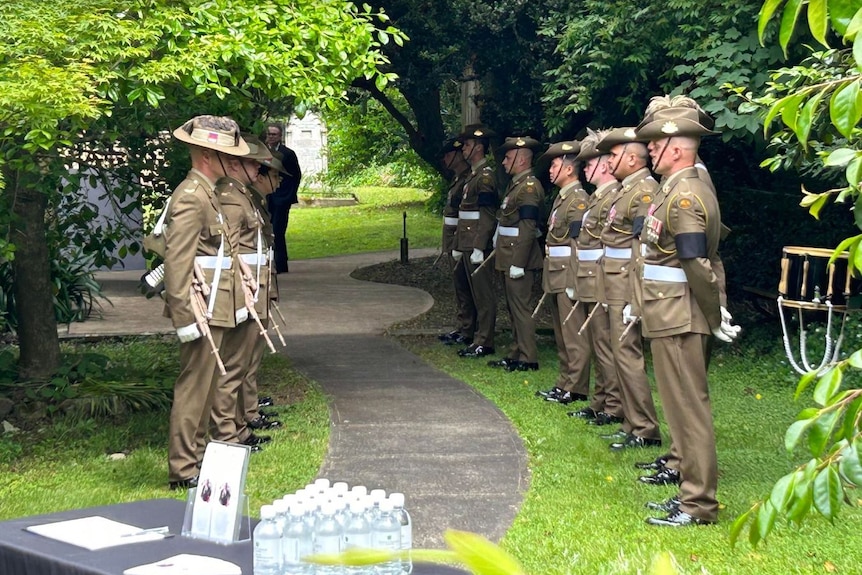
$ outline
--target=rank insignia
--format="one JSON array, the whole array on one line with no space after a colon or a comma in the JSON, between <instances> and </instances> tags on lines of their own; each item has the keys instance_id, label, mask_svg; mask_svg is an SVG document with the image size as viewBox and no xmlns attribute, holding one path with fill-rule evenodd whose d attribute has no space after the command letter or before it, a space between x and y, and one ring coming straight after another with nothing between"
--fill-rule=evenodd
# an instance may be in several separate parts
<instances>
[{"instance_id":1,"label":"rank insignia","mask_svg":"<svg viewBox=\"0 0 862 575\"><path fill-rule=\"evenodd\" d=\"M577 205L577 209L579 210L583 210L586 208L586 204L582 202Z\"/></svg>"},{"instance_id":2,"label":"rank insignia","mask_svg":"<svg viewBox=\"0 0 862 575\"><path fill-rule=\"evenodd\" d=\"M647 194L644 194L641 198L641 202L645 204L649 203L653 200L652 199L651 195Z\"/></svg>"},{"instance_id":3,"label":"rank insignia","mask_svg":"<svg viewBox=\"0 0 862 575\"><path fill-rule=\"evenodd\" d=\"M678 206L682 209L688 209L691 207L692 203L688 198L681 198L678 202Z\"/></svg>"}]
</instances>

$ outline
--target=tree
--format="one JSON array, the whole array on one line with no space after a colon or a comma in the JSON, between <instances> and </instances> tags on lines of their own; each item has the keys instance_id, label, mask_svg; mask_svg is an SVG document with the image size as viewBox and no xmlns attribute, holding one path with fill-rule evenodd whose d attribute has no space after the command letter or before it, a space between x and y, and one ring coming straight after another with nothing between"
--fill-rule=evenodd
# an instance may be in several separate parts
<instances>
[{"instance_id":1,"label":"tree","mask_svg":"<svg viewBox=\"0 0 862 575\"><path fill-rule=\"evenodd\" d=\"M862 118L862 32L862 5L844 0L767 0L759 11L758 36L763 39L773 18L782 6L778 37L779 44L785 52L791 47L795 30L804 8L812 38L826 50L810 49L810 57L798 65L775 70L763 96L754 99L745 89L735 89L755 109L762 108L764 131L769 134L781 120L772 140L777 152L763 164L773 170L783 166L800 166L819 170L837 182L836 187L822 192L803 191L802 205L816 217L830 200L853 204L857 227L862 229L862 134L859 123ZM791 455L806 437L810 459L777 481L768 497L756 503L736 520L731 530L731 542L735 543L747 525L749 542L755 546L772 532L779 517L799 524L813 511L833 522L844 504L856 498L854 490L862 487L862 389L842 388L842 382L856 370L862 369L862 348L845 359L802 376L796 390L797 399L813 385L813 406L803 409L785 434L785 446ZM862 234L847 239L839 245L831 261L842 251L849 250L849 268L862 272Z\"/></svg>"},{"instance_id":2,"label":"tree","mask_svg":"<svg viewBox=\"0 0 862 575\"><path fill-rule=\"evenodd\" d=\"M184 155L169 144L169 131L188 118L200 113L229 114L248 128L269 112L285 113L295 106L324 105L327 100L342 98L349 83L360 76L381 89L393 76L377 70L388 62L379 47L387 41L403 42L403 34L386 24L386 15L347 1L309 0L254 2L247 0L68 0L59 4L24 0L0 6L0 156L0 165L5 183L2 199L12 218L7 239L15 245L14 266L20 345L19 373L26 378L48 376L59 363L59 347L52 305L46 227L53 223L52 209L79 186L68 173L74 163L82 173L102 178L120 195L169 190L172 172L185 167Z\"/></svg>"}]
</instances>

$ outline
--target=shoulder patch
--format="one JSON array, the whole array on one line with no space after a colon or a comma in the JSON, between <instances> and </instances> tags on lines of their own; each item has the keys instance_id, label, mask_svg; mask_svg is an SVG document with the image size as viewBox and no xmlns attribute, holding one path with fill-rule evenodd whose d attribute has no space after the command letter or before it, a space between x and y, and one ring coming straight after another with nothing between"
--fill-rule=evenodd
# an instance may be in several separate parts
<instances>
[{"instance_id":1,"label":"shoulder patch","mask_svg":"<svg viewBox=\"0 0 862 575\"><path fill-rule=\"evenodd\" d=\"M481 181L483 184L487 184L491 182L492 180L492 178L490 176L482 174L484 175L481 177Z\"/></svg>"},{"instance_id":2,"label":"shoulder patch","mask_svg":"<svg viewBox=\"0 0 862 575\"><path fill-rule=\"evenodd\" d=\"M650 194L643 194L641 198L641 202L645 204L651 203L653 198Z\"/></svg>"},{"instance_id":3,"label":"shoulder patch","mask_svg":"<svg viewBox=\"0 0 862 575\"><path fill-rule=\"evenodd\" d=\"M582 202L578 204L577 205L577 209L582 210L586 209L586 204Z\"/></svg>"},{"instance_id":4,"label":"shoulder patch","mask_svg":"<svg viewBox=\"0 0 862 575\"><path fill-rule=\"evenodd\" d=\"M683 197L678 200L677 204L679 208L683 209L687 209L691 208L692 204L691 200L685 197Z\"/></svg>"}]
</instances>

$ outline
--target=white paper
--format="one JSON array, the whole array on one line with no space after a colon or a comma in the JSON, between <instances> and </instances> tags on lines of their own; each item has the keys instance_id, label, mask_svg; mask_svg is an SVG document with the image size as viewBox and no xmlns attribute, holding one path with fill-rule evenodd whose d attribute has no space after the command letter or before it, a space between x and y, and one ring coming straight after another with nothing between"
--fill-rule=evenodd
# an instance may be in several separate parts
<instances>
[{"instance_id":1,"label":"white paper","mask_svg":"<svg viewBox=\"0 0 862 575\"><path fill-rule=\"evenodd\" d=\"M130 568L124 571L123 575L153 575L157 574L172 575L242 575L241 568L236 564L216 558L189 554L180 554L154 563L142 565Z\"/></svg>"},{"instance_id":2,"label":"white paper","mask_svg":"<svg viewBox=\"0 0 862 575\"><path fill-rule=\"evenodd\" d=\"M92 516L77 519L27 527L26 530L49 538L67 543L90 550L96 550L116 546L164 539L165 535L161 533L139 533L143 528L136 526L122 523L99 516Z\"/></svg>"},{"instance_id":3,"label":"white paper","mask_svg":"<svg viewBox=\"0 0 862 575\"><path fill-rule=\"evenodd\" d=\"M235 540L243 510L239 505L244 489L250 449L245 445L210 441L206 448L196 491L196 500L192 511L191 536L221 543L229 543Z\"/></svg>"}]
</instances>

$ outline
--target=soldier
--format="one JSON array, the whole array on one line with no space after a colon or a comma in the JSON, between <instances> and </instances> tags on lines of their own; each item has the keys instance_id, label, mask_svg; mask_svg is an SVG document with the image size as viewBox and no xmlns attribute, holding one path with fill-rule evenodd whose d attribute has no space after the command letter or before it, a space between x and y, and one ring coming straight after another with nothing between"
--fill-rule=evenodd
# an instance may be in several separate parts
<instances>
[{"instance_id":1,"label":"soldier","mask_svg":"<svg viewBox=\"0 0 862 575\"><path fill-rule=\"evenodd\" d=\"M218 383L217 358L212 349L221 345L225 332L247 318L247 309L234 298L234 245L230 242L229 227L214 189L216 180L226 175L226 163L249 152L236 123L228 117L199 116L187 122L173 132L174 137L189 146L192 169L170 197L165 234L165 315L170 317L180 340L180 375L175 383L169 435L169 489L196 487L199 463L214 396ZM194 282L196 267L202 269L209 294L206 301L207 309L195 313ZM204 336L207 330L211 336L212 347Z\"/></svg>"},{"instance_id":2,"label":"soldier","mask_svg":"<svg viewBox=\"0 0 862 575\"><path fill-rule=\"evenodd\" d=\"M449 254L455 251L457 247L456 232L457 234L459 208L462 200L464 187L469 171L469 167L461 152L462 142L456 138L451 138L445 141L441 150L443 169L452 174L452 179L450 183L443 212L442 253ZM456 319L457 329L438 337L446 345L471 345L476 327L476 307L473 300L465 262L459 257L453 266L453 281L457 308Z\"/></svg>"},{"instance_id":3,"label":"soldier","mask_svg":"<svg viewBox=\"0 0 862 575\"><path fill-rule=\"evenodd\" d=\"M506 357L488 363L494 367L502 367L509 371L539 370L534 318L530 302L535 275L542 265L542 257L537 238L541 233L538 226L541 207L544 203L544 192L541 184L533 174L532 167L533 151L541 145L531 137L509 137L496 152L505 154L502 163L507 174L512 176L498 214L498 224L495 243L496 255L495 269L503 274L504 291L512 329L513 343Z\"/></svg>"},{"instance_id":4,"label":"soldier","mask_svg":"<svg viewBox=\"0 0 862 575\"><path fill-rule=\"evenodd\" d=\"M603 255L601 235L610 207L610 200L619 187L619 183L610 173L607 163L608 156L597 149L598 143L607 135L607 131L594 132L590 130L582 142L578 160L585 162L584 171L587 181L597 187L591 198L577 239L577 266L575 282L575 291L581 306L587 314L585 321L579 328L580 333L589 332L598 367L597 384L589 407L568 414L571 416L586 419L589 424L601 426L624 421L619 383L616 372L610 340L610 326L608 312L601 300L598 283L600 272L600 260Z\"/></svg>"},{"instance_id":5,"label":"soldier","mask_svg":"<svg viewBox=\"0 0 862 575\"><path fill-rule=\"evenodd\" d=\"M718 282L710 264L720 238L720 213L715 195L699 177L695 162L701 136L716 134L701 124L696 110L689 108L668 108L656 112L650 121L640 126L636 136L650 140L648 148L655 172L663 176L661 188L648 210L641 237L643 245L641 280L637 286L644 336L650 338L656 379L672 438L679 453L681 482L677 506L668 502L666 518L647 518L648 524L675 527L716 522L718 513L716 448L705 361L704 340L711 333L724 341L730 341L738 335L738 328L722 320Z\"/></svg>"},{"instance_id":6,"label":"soldier","mask_svg":"<svg viewBox=\"0 0 862 575\"><path fill-rule=\"evenodd\" d=\"M574 311L572 307L577 297L574 288L576 262L575 247L589 198L579 179L580 165L576 158L580 150L580 143L576 141L566 141L554 144L539 158L537 164L541 166L550 161L548 169L550 182L559 188L548 220L543 275L543 290L549 301L559 361L559 374L553 388L546 391L537 391L537 396L565 405L577 401L588 400L590 367L592 353L589 333L579 336L577 331L586 319L585 306L578 304Z\"/></svg>"},{"instance_id":7,"label":"soldier","mask_svg":"<svg viewBox=\"0 0 862 575\"><path fill-rule=\"evenodd\" d=\"M610 445L611 450L661 445L661 434L648 380L645 370L640 330L627 329L622 317L625 306L633 301L631 270L635 263L634 256L639 248L636 238L640 233L647 209L655 196L658 185L647 167L648 153L645 144L636 137L634 127L613 129L598 145L599 151L608 153L609 172L623 185L613 199L601 237L604 248L601 272L604 299L608 305L610 328L610 341L622 398L622 405L628 433L625 438Z\"/></svg>"},{"instance_id":8,"label":"soldier","mask_svg":"<svg viewBox=\"0 0 862 575\"><path fill-rule=\"evenodd\" d=\"M476 310L477 323L472 344L457 353L462 357L480 357L493 354L497 303L493 280L493 259L486 262L486 258L493 258L492 240L496 226L496 211L499 205L499 198L494 171L486 157L492 133L488 128L480 124L468 125L458 138L462 143L462 156L470 166L470 171L464 183L457 232L457 248L451 253L456 263L463 258Z\"/></svg>"}]
</instances>

